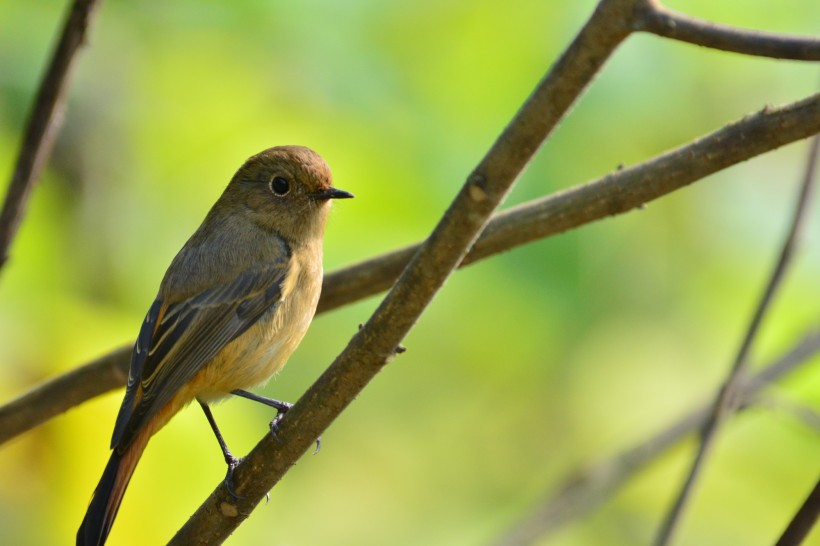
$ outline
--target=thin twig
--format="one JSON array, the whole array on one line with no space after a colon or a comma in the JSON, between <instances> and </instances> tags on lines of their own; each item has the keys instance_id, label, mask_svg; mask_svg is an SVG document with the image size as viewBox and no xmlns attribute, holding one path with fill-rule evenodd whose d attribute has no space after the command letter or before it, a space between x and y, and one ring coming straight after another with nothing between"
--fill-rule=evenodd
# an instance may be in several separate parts
<instances>
[{"instance_id":1,"label":"thin twig","mask_svg":"<svg viewBox=\"0 0 820 546\"><path fill-rule=\"evenodd\" d=\"M760 300L723 386L716 396L711 415L702 430L698 449L689 472L674 502L661 525L654 543L657 546L665 546L671 543L674 534L705 460L713 445L717 430L724 419L736 409L736 397L737 385L743 374L751 348L765 316L791 262L806 216L815 177L815 172L820 146L820 136L813 138L808 157L808 161L788 233L782 245L779 257Z\"/></svg>"},{"instance_id":2,"label":"thin twig","mask_svg":"<svg viewBox=\"0 0 820 546\"><path fill-rule=\"evenodd\" d=\"M220 544L249 515L257 504L396 353L396 349L453 270L458 266L500 202L537 150L629 31L618 22L627 20L622 10L630 5L627 0L609 0L601 3L585 26L535 90L472 173L433 232L421 247L376 311L332 364L283 418L277 430L278 440L267 434L236 469L233 488L242 498L234 498L221 483L173 538L169 544Z\"/></svg>"},{"instance_id":3,"label":"thin twig","mask_svg":"<svg viewBox=\"0 0 820 546\"><path fill-rule=\"evenodd\" d=\"M820 411L805 403L798 402L789 397L784 396L777 393L768 393L767 395L754 401L758 407L763 407L773 412L780 413L792 418L807 428L820 435Z\"/></svg>"},{"instance_id":4,"label":"thin twig","mask_svg":"<svg viewBox=\"0 0 820 546\"><path fill-rule=\"evenodd\" d=\"M600 179L511 208L494 216L461 264L467 265L529 242L557 234L617 214L627 212L723 169L820 131L820 93L801 101L778 108L770 108L747 117L682 147L630 168L618 171ZM25 395L26 403L18 399L0 407L0 444L62 413L88 399L124 385L129 363L130 347L123 347L91 363L39 385ZM386 290L393 283L419 247L415 245L373 258L328 274L325 278L318 312L328 311ZM83 373L84 368L91 368L94 373ZM48 396L37 396L40 391L47 392Z\"/></svg>"},{"instance_id":5,"label":"thin twig","mask_svg":"<svg viewBox=\"0 0 820 546\"><path fill-rule=\"evenodd\" d=\"M657 0L639 0L641 17L638 18L640 29L664 37L690 43L704 47L750 55L785 59L815 61L820 60L820 37L796 36L744 29L697 19L665 7Z\"/></svg>"},{"instance_id":6,"label":"thin twig","mask_svg":"<svg viewBox=\"0 0 820 546\"><path fill-rule=\"evenodd\" d=\"M818 481L803 504L790 522L777 542L775 546L798 546L805 540L812 528L816 523L820 514L820 479Z\"/></svg>"},{"instance_id":7,"label":"thin twig","mask_svg":"<svg viewBox=\"0 0 820 546\"><path fill-rule=\"evenodd\" d=\"M98 0L75 0L65 21L62 34L40 86L32 109L0 216L0 269L6 263L9 253L9 248L20 225L31 190L49 154L62 117L61 113L64 106L70 73L79 48L85 43L87 33L98 5Z\"/></svg>"},{"instance_id":8,"label":"thin twig","mask_svg":"<svg viewBox=\"0 0 820 546\"><path fill-rule=\"evenodd\" d=\"M596 465L566 473L570 477L542 504L520 521L511 526L499 539L492 543L496 546L526 546L543 540L570 522L583 518L610 498L635 475L701 427L709 417L712 406L710 402L694 410L686 416L653 436ZM740 395L741 409L745 409L765 387L788 376L810 362L811 358L820 352L820 326L815 331L806 335L790 350L747 381L742 383Z\"/></svg>"}]
</instances>

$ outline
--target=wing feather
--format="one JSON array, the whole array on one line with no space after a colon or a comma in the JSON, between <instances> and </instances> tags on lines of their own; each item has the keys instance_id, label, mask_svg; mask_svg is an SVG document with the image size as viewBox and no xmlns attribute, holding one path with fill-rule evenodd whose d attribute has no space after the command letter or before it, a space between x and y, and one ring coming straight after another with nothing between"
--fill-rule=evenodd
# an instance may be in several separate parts
<instances>
[{"instance_id":1,"label":"wing feather","mask_svg":"<svg viewBox=\"0 0 820 546\"><path fill-rule=\"evenodd\" d=\"M117 419L112 440L112 448L125 449L142 425L170 401L180 388L197 374L229 343L246 331L266 312L280 301L289 258L283 258L258 266L237 276L230 281L202 291L182 301L170 303L157 299L149 310L134 347L126 394Z\"/></svg>"}]
</instances>

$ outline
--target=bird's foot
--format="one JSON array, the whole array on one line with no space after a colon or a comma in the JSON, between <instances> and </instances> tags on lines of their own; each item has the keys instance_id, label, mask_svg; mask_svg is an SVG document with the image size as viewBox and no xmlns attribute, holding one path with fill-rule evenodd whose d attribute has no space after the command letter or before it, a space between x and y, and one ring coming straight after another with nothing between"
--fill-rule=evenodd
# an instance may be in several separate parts
<instances>
[{"instance_id":1,"label":"bird's foot","mask_svg":"<svg viewBox=\"0 0 820 546\"><path fill-rule=\"evenodd\" d=\"M234 473L237 466L242 462L243 458L238 458L231 455L230 458L226 456L226 462L228 467L224 481L228 493L236 500L242 499L244 497L237 494L235 490L234 477Z\"/></svg>"},{"instance_id":2,"label":"bird's foot","mask_svg":"<svg viewBox=\"0 0 820 546\"><path fill-rule=\"evenodd\" d=\"M279 424L287 412L293 405L288 403L286 407L277 408L278 412L276 416L270 423L270 432L273 437L278 443L283 443L277 433L278 428ZM319 452L321 445L321 436L316 441L316 448L313 453L314 455Z\"/></svg>"},{"instance_id":3,"label":"bird's foot","mask_svg":"<svg viewBox=\"0 0 820 546\"><path fill-rule=\"evenodd\" d=\"M292 404L288 403L283 403L282 407L277 407L277 414L273 420L269 424L271 434L275 440L279 443L281 443L281 439L279 437L277 433L278 427L285 414L292 408Z\"/></svg>"}]
</instances>

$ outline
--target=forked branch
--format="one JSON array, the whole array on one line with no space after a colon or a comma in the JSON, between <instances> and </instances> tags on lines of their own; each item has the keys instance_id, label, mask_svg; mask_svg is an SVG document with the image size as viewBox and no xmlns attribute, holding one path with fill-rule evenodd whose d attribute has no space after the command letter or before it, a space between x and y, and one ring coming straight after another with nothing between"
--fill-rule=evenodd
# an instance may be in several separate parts
<instances>
[{"instance_id":1,"label":"forked branch","mask_svg":"<svg viewBox=\"0 0 820 546\"><path fill-rule=\"evenodd\" d=\"M494 216L458 267L465 266L527 243L567 231L607 217L632 210L716 172L820 131L820 94L796 103L777 108L768 108L688 144L636 166L618 171L597 180L511 208ZM130 347L122 347L74 370L43 383L20 397L0 407L0 445L87 400L124 385L129 365ZM330 273L325 278L318 312L325 312L379 293L390 287L420 246L415 244Z\"/></svg>"},{"instance_id":2,"label":"forked branch","mask_svg":"<svg viewBox=\"0 0 820 546\"><path fill-rule=\"evenodd\" d=\"M494 542L493 546L526 546L543 541L567 524L585 517L610 499L639 472L646 469L649 465L701 428L709 417L713 403L709 401L659 432L610 458L588 467L576 469L565 474L570 477L562 484L541 504L532 509L525 517L515 523L499 538ZM815 330L805 335L786 353L752 377L742 383L739 394L740 409L744 410L752 405L765 387L785 378L812 361L820 352L820 325Z\"/></svg>"},{"instance_id":3,"label":"forked branch","mask_svg":"<svg viewBox=\"0 0 820 546\"><path fill-rule=\"evenodd\" d=\"M817 37L797 36L751 30L719 24L691 17L682 13L669 9L656 0L637 0L639 14L637 22L640 29L660 36L709 48L756 56L795 60L816 61L820 60L820 41Z\"/></svg>"},{"instance_id":4,"label":"forked branch","mask_svg":"<svg viewBox=\"0 0 820 546\"><path fill-rule=\"evenodd\" d=\"M738 402L737 392L747 364L753 343L757 337L764 319L784 278L786 271L791 264L793 255L805 222L815 179L815 174L820 148L820 137L814 137L809 151L806 169L798 194L790 225L781 247L778 258L724 382L714 399L712 410L701 431L699 444L689 471L674 502L661 525L655 542L656 546L665 546L671 542L707 456L713 447L718 429L722 422L736 411Z\"/></svg>"}]
</instances>

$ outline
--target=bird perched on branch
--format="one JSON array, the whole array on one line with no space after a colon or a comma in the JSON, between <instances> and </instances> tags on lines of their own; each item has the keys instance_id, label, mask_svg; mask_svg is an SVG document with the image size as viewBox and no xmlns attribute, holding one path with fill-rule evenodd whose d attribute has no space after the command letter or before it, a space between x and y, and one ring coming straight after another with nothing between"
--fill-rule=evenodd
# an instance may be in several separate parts
<instances>
[{"instance_id":1,"label":"bird perched on branch","mask_svg":"<svg viewBox=\"0 0 820 546\"><path fill-rule=\"evenodd\" d=\"M272 147L248 159L236 173L201 225L173 260L161 283L157 297L146 316L133 349L125 396L115 424L111 445L112 453L77 534L77 546L104 545L132 474L150 437L184 406L196 399L206 413L228 464L228 485L238 459L228 451L207 404L233 394L261 401L285 412L289 404L260 397L244 391L268 380L283 365L301 341L315 313L322 282L322 248L325 225L332 199L353 197L350 193L334 188L329 167L316 152L301 146Z\"/></svg>"}]
</instances>

